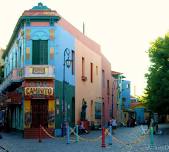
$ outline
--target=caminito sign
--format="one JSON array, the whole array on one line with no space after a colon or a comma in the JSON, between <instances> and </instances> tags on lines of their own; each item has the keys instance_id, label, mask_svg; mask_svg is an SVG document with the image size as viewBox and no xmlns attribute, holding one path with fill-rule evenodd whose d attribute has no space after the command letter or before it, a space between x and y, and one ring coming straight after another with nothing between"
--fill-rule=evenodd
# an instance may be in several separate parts
<instances>
[{"instance_id":1,"label":"caminito sign","mask_svg":"<svg viewBox=\"0 0 169 152\"><path fill-rule=\"evenodd\" d=\"M25 87L25 92L24 90L25 96L38 95L53 96L54 94L53 88L51 87Z\"/></svg>"}]
</instances>

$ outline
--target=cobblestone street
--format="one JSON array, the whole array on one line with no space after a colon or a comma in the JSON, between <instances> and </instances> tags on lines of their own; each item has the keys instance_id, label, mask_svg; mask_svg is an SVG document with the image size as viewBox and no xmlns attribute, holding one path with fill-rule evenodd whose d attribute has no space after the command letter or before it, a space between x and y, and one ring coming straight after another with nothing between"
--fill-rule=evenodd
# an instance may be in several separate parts
<instances>
[{"instance_id":1,"label":"cobblestone street","mask_svg":"<svg viewBox=\"0 0 169 152\"><path fill-rule=\"evenodd\" d=\"M113 137L113 143L112 145L108 145L108 137L106 137L106 146L105 148L101 148L101 139L98 139L98 141L91 140L91 139L95 139L100 136L101 136L101 131L92 131L90 134L86 135L82 135L83 139L85 138L87 140L80 141L77 143L75 142L75 138L71 136L71 144L66 144L66 140L62 138L50 139L44 139L43 138L42 143L39 143L37 139L23 139L21 135L17 133L12 133L8 134L6 133L2 133L3 138L1 139L0 140L0 146L4 147L6 149L10 152L47 152L45 151L52 152L103 152L101 151L108 152L128 152L133 151L131 152L144 151L144 152L148 151L157 152L155 151L162 152L169 151L169 125L164 124L159 127L163 134L159 135L155 135L154 138L154 146L150 148L150 139L149 135L144 136L142 133L143 132L142 128L146 129L147 127L146 126L140 127L142 126L138 126L134 128L119 128L114 132ZM5 150L0 150L0 152L2 151L3 152ZM129 144L127 146L127 143L131 143Z\"/></svg>"}]
</instances>

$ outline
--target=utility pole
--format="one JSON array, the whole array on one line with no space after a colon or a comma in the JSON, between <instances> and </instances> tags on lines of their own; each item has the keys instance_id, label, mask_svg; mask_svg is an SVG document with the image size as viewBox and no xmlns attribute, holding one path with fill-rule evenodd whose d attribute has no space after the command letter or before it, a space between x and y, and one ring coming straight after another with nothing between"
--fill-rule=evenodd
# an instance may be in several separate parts
<instances>
[{"instance_id":1,"label":"utility pole","mask_svg":"<svg viewBox=\"0 0 169 152\"><path fill-rule=\"evenodd\" d=\"M85 23L83 21L83 33L85 36Z\"/></svg>"}]
</instances>

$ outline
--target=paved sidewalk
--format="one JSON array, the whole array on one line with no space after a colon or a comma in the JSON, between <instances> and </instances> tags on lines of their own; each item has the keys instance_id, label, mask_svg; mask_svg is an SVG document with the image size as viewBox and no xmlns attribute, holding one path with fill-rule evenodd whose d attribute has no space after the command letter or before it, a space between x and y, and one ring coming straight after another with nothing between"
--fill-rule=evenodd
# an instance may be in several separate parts
<instances>
[{"instance_id":1,"label":"paved sidewalk","mask_svg":"<svg viewBox=\"0 0 169 152\"><path fill-rule=\"evenodd\" d=\"M132 128L119 128L115 131L113 135L114 137L113 143L112 145L108 145L108 137L106 137L106 148L101 148L101 140L93 141L90 139L94 139L100 136L101 136L101 131L93 131L89 134L85 135L80 135L87 140L76 143L75 141L75 137L71 137L71 144L66 144L66 140L61 138L51 139L44 139L43 138L42 143L39 143L37 139L23 139L21 135L17 133L12 133L8 134L6 133L2 133L3 139L0 139L0 146L2 146L8 150L10 152L143 152L150 152L168 152L169 150L169 125L160 125L159 129L160 128L163 132L164 133L161 135L155 135L154 138L155 147L150 147L150 142L149 135L148 135L144 138L142 138L142 131L143 133L141 126L139 126ZM125 144L128 143L132 143L134 144L127 145ZM143 129L146 129L146 126L143 126ZM0 150L0 152L5 152L2 150Z\"/></svg>"}]
</instances>

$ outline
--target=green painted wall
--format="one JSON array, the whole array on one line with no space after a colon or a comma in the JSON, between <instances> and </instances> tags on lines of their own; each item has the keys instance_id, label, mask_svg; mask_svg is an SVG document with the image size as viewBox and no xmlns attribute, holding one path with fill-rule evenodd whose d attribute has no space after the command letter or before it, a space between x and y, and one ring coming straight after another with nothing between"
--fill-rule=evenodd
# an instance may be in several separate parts
<instances>
[{"instance_id":1,"label":"green painted wall","mask_svg":"<svg viewBox=\"0 0 169 152\"><path fill-rule=\"evenodd\" d=\"M23 110L21 106L16 106L12 109L14 110L11 110L11 115L12 121L11 119L12 124L11 125L13 129L22 130L23 130Z\"/></svg>"},{"instance_id":2,"label":"green painted wall","mask_svg":"<svg viewBox=\"0 0 169 152\"><path fill-rule=\"evenodd\" d=\"M67 119L70 125L73 126L75 122L75 111L74 106L75 104L71 101L75 99L75 87L69 84L65 84L65 100L66 104L65 104L67 108ZM56 111L55 120L55 126L56 128L60 128L61 127L62 117L62 99L63 87L63 83L61 81L55 80L55 96L56 100L58 97L59 101L58 99L59 103L59 106L56 101L56 108L55 113Z\"/></svg>"}]
</instances>

